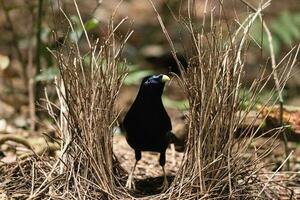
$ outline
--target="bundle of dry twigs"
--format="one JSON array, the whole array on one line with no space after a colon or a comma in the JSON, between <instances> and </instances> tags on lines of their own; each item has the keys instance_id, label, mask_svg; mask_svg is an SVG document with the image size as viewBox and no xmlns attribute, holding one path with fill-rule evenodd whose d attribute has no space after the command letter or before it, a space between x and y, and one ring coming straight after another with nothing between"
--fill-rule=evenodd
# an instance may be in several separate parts
<instances>
[{"instance_id":1,"label":"bundle of dry twigs","mask_svg":"<svg viewBox=\"0 0 300 200\"><path fill-rule=\"evenodd\" d=\"M48 102L48 109L50 114L56 122L62 140L61 145L61 155L52 168L53 172L59 170L59 174L64 174L65 183L62 194L74 198L89 197L102 198L107 197L115 198L116 179L113 172L117 173L115 156L113 158L112 145L113 129L117 114L114 109L114 104L122 82L126 73L125 61L122 57L122 51L125 43L132 32L130 31L122 39L116 40L116 30L126 19L122 20L115 28L113 21L108 25L107 29L106 37L101 40L91 41L86 31L77 6L76 1L74 2L84 33L83 38L88 46L88 50L83 52L82 48L79 47L79 42L73 42L66 40L62 48L57 51L52 52L58 62L60 72L60 76L57 80L57 91L60 101L60 119L58 120L53 111L50 102ZM75 32L72 23L67 14L62 11L68 21L72 32ZM39 194L37 190L34 194Z\"/></svg>"},{"instance_id":2,"label":"bundle of dry twigs","mask_svg":"<svg viewBox=\"0 0 300 200\"><path fill-rule=\"evenodd\" d=\"M189 121L187 145L181 167L176 176L170 189L161 197L173 199L255 199L278 198L278 186L269 184L270 180L265 181L262 158L274 149L276 135L270 139L269 148L262 152L258 151L259 147L249 156L245 156L254 140L255 131L250 126L243 131L242 136L249 136L236 138L235 135L249 111L253 109L259 94L281 65L276 66L271 74L266 73L266 67L262 67L262 72L253 83L248 92L252 95L246 98L251 99L244 112L240 112L245 100L242 90L245 61L248 45L251 38L249 31L254 21L260 18L263 10L271 3L266 1L256 12L250 14L243 22L238 22L235 26L224 17L217 19L213 16L225 16L222 3L219 3L219 8L207 12L206 8L209 1L206 1L204 13L208 13L208 19L204 18L202 24L194 20L195 6L193 1L187 1L187 13L179 18L189 36L191 42L188 47L188 69L181 68L181 83L189 102ZM160 16L156 11L161 26L170 44L173 55L177 60L178 66L182 65L176 57L176 50ZM287 65L283 66L280 78L280 87L284 85L293 64Z\"/></svg>"}]
</instances>

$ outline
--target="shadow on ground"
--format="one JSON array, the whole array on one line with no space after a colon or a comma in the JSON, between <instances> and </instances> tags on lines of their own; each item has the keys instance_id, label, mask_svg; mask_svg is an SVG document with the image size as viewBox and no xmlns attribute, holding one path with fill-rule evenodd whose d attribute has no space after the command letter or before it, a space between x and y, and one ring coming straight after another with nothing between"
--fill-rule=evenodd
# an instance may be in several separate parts
<instances>
[{"instance_id":1,"label":"shadow on ground","mask_svg":"<svg viewBox=\"0 0 300 200\"><path fill-rule=\"evenodd\" d=\"M136 190L132 191L130 191L130 194L135 197L149 196L161 193L161 189L160 188L163 182L163 176L158 176L160 177L154 177L143 179L135 179ZM171 184L174 179L175 176L167 176L168 182L169 180L169 185Z\"/></svg>"}]
</instances>

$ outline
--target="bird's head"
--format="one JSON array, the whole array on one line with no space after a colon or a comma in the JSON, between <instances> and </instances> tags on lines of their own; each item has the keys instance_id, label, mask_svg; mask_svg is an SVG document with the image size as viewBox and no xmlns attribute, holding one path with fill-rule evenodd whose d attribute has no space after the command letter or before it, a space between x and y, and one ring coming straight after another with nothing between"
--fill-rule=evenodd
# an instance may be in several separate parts
<instances>
[{"instance_id":1,"label":"bird's head","mask_svg":"<svg viewBox=\"0 0 300 200\"><path fill-rule=\"evenodd\" d=\"M142 83L140 89L149 94L158 95L156 96L161 96L162 94L165 83L171 79L166 75L161 74L159 75L154 75L145 77L142 81Z\"/></svg>"}]
</instances>

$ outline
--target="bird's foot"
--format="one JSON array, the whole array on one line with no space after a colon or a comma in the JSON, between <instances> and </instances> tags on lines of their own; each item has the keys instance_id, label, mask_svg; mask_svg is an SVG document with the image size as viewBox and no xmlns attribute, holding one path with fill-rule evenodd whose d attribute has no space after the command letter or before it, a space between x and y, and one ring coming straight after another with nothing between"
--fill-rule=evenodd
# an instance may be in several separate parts
<instances>
[{"instance_id":1,"label":"bird's foot","mask_svg":"<svg viewBox=\"0 0 300 200\"><path fill-rule=\"evenodd\" d=\"M165 176L161 187L159 187L159 190L161 190L161 192L164 192L168 189L169 185L168 181L166 177Z\"/></svg>"},{"instance_id":2,"label":"bird's foot","mask_svg":"<svg viewBox=\"0 0 300 200\"><path fill-rule=\"evenodd\" d=\"M133 190L131 189L135 190L136 188L135 189L135 184L133 180L132 176L129 176L126 183L125 187L130 190Z\"/></svg>"}]
</instances>

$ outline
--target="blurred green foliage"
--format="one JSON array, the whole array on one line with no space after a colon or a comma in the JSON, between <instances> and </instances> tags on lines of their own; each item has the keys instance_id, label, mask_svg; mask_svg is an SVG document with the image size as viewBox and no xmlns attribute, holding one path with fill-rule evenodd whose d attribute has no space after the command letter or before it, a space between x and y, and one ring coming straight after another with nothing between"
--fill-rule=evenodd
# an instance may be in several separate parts
<instances>
[{"instance_id":1,"label":"blurred green foliage","mask_svg":"<svg viewBox=\"0 0 300 200\"><path fill-rule=\"evenodd\" d=\"M282 48L286 45L290 46L300 41L300 13L293 13L289 11L282 11L278 16L269 23L269 28L272 34L272 42L274 49L275 54L277 55L281 52ZM262 44L262 48L265 50L269 51L269 43L266 32L263 30L262 24L260 20L257 20L253 25L251 29L251 34L254 38L258 44Z\"/></svg>"},{"instance_id":2,"label":"blurred green foliage","mask_svg":"<svg viewBox=\"0 0 300 200\"><path fill-rule=\"evenodd\" d=\"M253 95L253 92L249 91L249 89L247 88L241 88L239 95L239 97L241 101L241 109L244 110L248 108L250 107L248 106L253 106L253 108L254 108L259 105L263 105L267 103L265 102L268 102L268 104L275 104L278 100L278 95L275 94L277 94L276 91L272 90L264 90L257 95ZM287 99L286 98L288 94L288 93L286 89L285 88L282 92L283 98ZM250 99L254 96L256 97L254 99Z\"/></svg>"},{"instance_id":3,"label":"blurred green foliage","mask_svg":"<svg viewBox=\"0 0 300 200\"><path fill-rule=\"evenodd\" d=\"M35 77L35 82L42 81L50 81L54 79L59 73L59 72L58 68L53 65L53 58L49 51L46 49L47 37L50 33L50 31L49 27L43 27L42 34L42 38L43 42L41 50L41 54L47 63L47 68ZM88 19L84 24L84 28L81 25L79 17L73 14L70 18L74 28L74 31L68 32L70 33L66 36L70 41L75 43L79 41L82 36L84 29L88 32L93 30L97 28L99 24L98 20L94 18ZM83 59L85 64L88 65L90 62L90 57L88 56L84 56Z\"/></svg>"},{"instance_id":4,"label":"blurred green foliage","mask_svg":"<svg viewBox=\"0 0 300 200\"><path fill-rule=\"evenodd\" d=\"M96 19L94 18L89 19L85 22L84 23L84 27L81 25L79 17L76 15L72 15L70 18L71 21L73 25L74 31L71 31L69 34L69 39L73 42L78 42L81 38L85 28L86 32L91 31L98 27L99 23L100 22Z\"/></svg>"},{"instance_id":5,"label":"blurred green foliage","mask_svg":"<svg viewBox=\"0 0 300 200\"><path fill-rule=\"evenodd\" d=\"M84 26L86 30L86 31L90 31L93 30L98 27L99 22L100 21L95 18L90 18L92 19L87 20L84 25Z\"/></svg>"},{"instance_id":6,"label":"blurred green foliage","mask_svg":"<svg viewBox=\"0 0 300 200\"><path fill-rule=\"evenodd\" d=\"M181 100L174 100L170 98L167 96L163 95L162 98L163 103L166 107L179 110L187 110L189 108L189 104L187 99Z\"/></svg>"},{"instance_id":7,"label":"blurred green foliage","mask_svg":"<svg viewBox=\"0 0 300 200\"><path fill-rule=\"evenodd\" d=\"M49 68L48 68L44 70L39 74L35 77L35 81L50 81L54 79L56 75L57 76L59 73L59 71L57 67L51 67Z\"/></svg>"},{"instance_id":8,"label":"blurred green foliage","mask_svg":"<svg viewBox=\"0 0 300 200\"><path fill-rule=\"evenodd\" d=\"M139 84L140 81L145 77L149 75L151 75L155 73L155 71L150 69L143 69L140 67L136 65L129 65L128 68L128 74L125 79L123 83L123 84L128 85L132 85Z\"/></svg>"}]
</instances>

